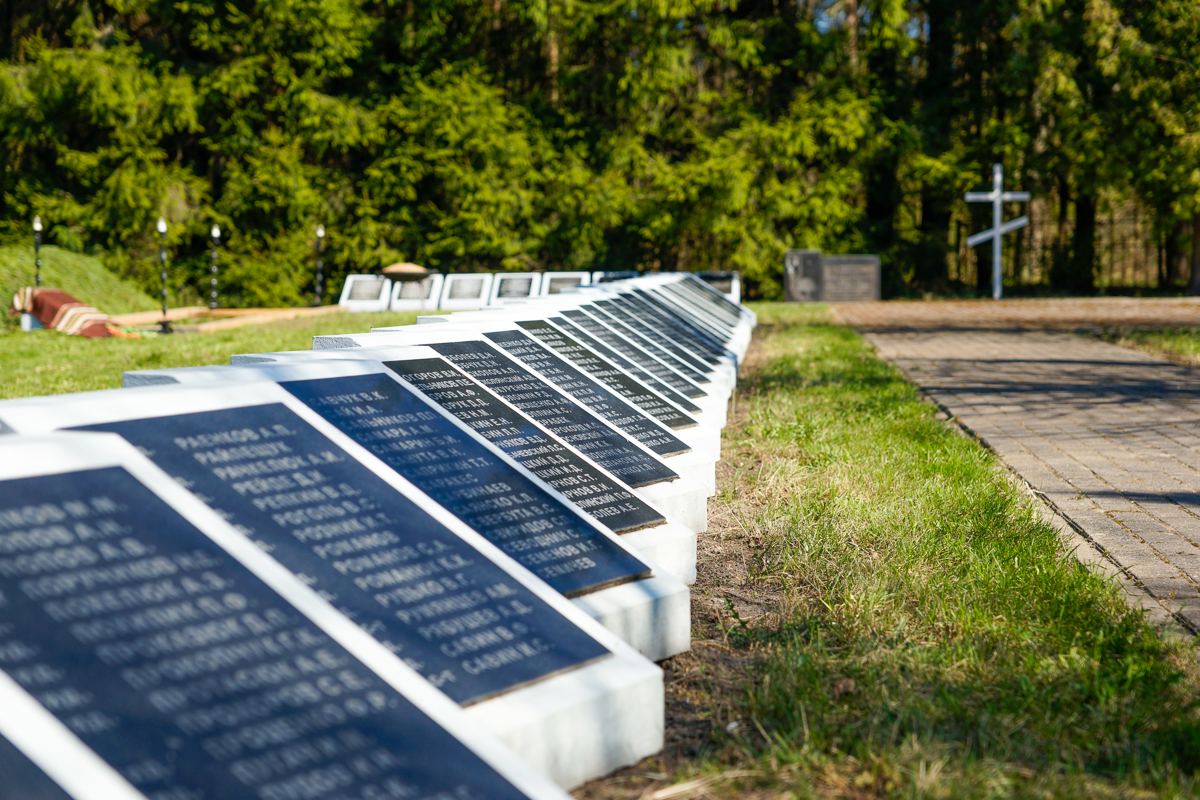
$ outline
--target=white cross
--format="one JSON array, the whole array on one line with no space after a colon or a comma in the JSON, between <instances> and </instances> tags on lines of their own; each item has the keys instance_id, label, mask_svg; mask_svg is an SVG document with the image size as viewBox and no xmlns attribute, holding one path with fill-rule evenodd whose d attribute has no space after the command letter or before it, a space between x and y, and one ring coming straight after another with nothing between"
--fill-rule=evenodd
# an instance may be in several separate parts
<instances>
[{"instance_id":1,"label":"white cross","mask_svg":"<svg viewBox=\"0 0 1200 800\"><path fill-rule=\"evenodd\" d=\"M1002 164L993 164L993 190L989 192L968 192L965 196L966 202L989 202L993 204L993 228L970 236L967 240L968 247L973 247L991 239L993 254L993 298L998 300L1002 297L1001 242L1003 234L1022 228L1030 222L1027 216L1022 216L1006 223L1002 222L1003 213L1002 202L1029 202L1030 192L1006 192L1002 191L1003 177Z\"/></svg>"}]
</instances>

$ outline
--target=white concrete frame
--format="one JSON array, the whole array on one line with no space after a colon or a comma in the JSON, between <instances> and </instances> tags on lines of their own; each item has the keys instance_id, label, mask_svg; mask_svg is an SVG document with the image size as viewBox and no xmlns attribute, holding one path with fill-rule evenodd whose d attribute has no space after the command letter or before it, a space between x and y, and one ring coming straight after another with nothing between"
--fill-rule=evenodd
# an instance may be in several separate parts
<instances>
[{"instance_id":1,"label":"white concrete frame","mask_svg":"<svg viewBox=\"0 0 1200 800\"><path fill-rule=\"evenodd\" d=\"M491 306L501 304L510 301L522 301L539 296L541 284L542 274L535 272L502 272L495 273L487 305ZM530 289L528 293L509 297L501 296L506 283L513 281L523 281L530 280Z\"/></svg>"},{"instance_id":2,"label":"white concrete frame","mask_svg":"<svg viewBox=\"0 0 1200 800\"><path fill-rule=\"evenodd\" d=\"M438 303L439 308L445 310L466 310L482 308L488 304L494 276L490 273L453 273L447 275L443 284L441 296ZM480 280L480 290L477 296L456 298L452 296L455 292L456 285L465 282L473 281Z\"/></svg>"},{"instance_id":3,"label":"white concrete frame","mask_svg":"<svg viewBox=\"0 0 1200 800\"><path fill-rule=\"evenodd\" d=\"M578 286L591 284L591 273L584 271L573 272L569 271L561 272L545 272L542 277L539 295L544 296L549 296L573 289ZM571 280L578 279L574 285L564 287L554 291L555 285L564 280Z\"/></svg>"},{"instance_id":4,"label":"white concrete frame","mask_svg":"<svg viewBox=\"0 0 1200 800\"><path fill-rule=\"evenodd\" d=\"M390 311L422 311L437 310L441 294L445 276L438 272L419 281L393 281L391 291ZM427 286L425 299L400 297L407 286Z\"/></svg>"},{"instance_id":5,"label":"white concrete frame","mask_svg":"<svg viewBox=\"0 0 1200 800\"><path fill-rule=\"evenodd\" d=\"M391 299L391 279L378 275L356 274L347 276L341 294L338 305L351 312L379 312L388 310ZM379 287L378 296L367 299L352 299L351 295L355 292L355 285L364 285L369 283L376 283Z\"/></svg>"}]
</instances>

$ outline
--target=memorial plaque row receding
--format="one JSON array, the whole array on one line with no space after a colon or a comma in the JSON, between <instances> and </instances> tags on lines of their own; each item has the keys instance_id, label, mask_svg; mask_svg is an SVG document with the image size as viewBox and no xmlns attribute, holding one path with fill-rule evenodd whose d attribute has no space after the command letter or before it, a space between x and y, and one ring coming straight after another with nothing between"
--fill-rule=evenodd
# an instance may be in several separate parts
<instances>
[{"instance_id":1,"label":"memorial plaque row receding","mask_svg":"<svg viewBox=\"0 0 1200 800\"><path fill-rule=\"evenodd\" d=\"M575 512L421 401L413 392L385 374L373 374L329 379L282 382L283 387L506 553L568 597L644 577L651 572L646 565L584 521Z\"/></svg>"},{"instance_id":2,"label":"memorial plaque row receding","mask_svg":"<svg viewBox=\"0 0 1200 800\"><path fill-rule=\"evenodd\" d=\"M582 309L570 309L563 312L567 318L601 341L638 365L677 391L690 398L706 397L706 392L680 375L603 324L596 318Z\"/></svg>"},{"instance_id":3,"label":"memorial plaque row receding","mask_svg":"<svg viewBox=\"0 0 1200 800\"><path fill-rule=\"evenodd\" d=\"M114 432L125 438L363 628L458 703L469 703L605 655L606 649L286 407L272 404L94 425L84 429Z\"/></svg>"},{"instance_id":4,"label":"memorial plaque row receding","mask_svg":"<svg viewBox=\"0 0 1200 800\"><path fill-rule=\"evenodd\" d=\"M638 497L604 474L585 459L546 434L542 430L446 362L440 359L415 359L407 361L386 362L387 366L508 455L568 498L587 513L616 532L626 532L665 522L665 518Z\"/></svg>"},{"instance_id":5,"label":"memorial plaque row receding","mask_svg":"<svg viewBox=\"0 0 1200 800\"><path fill-rule=\"evenodd\" d=\"M680 430L698 424L640 384L600 358L597 354L545 321L533 320L516 323L544 345L553 349L612 388L669 427Z\"/></svg>"},{"instance_id":6,"label":"memorial plaque row receding","mask_svg":"<svg viewBox=\"0 0 1200 800\"><path fill-rule=\"evenodd\" d=\"M486 343L479 341L429 344L429 346L457 367L588 456L598 464L635 487L678 478L678 474L629 443L625 436L578 406L540 379L532 375Z\"/></svg>"},{"instance_id":7,"label":"memorial plaque row receding","mask_svg":"<svg viewBox=\"0 0 1200 800\"><path fill-rule=\"evenodd\" d=\"M514 358L535 370L564 392L584 404L595 414L628 434L652 452L665 457L685 452L691 448L672 434L657 426L611 391L519 331L502 331L484 334L487 338L496 343Z\"/></svg>"},{"instance_id":8,"label":"memorial plaque row receding","mask_svg":"<svg viewBox=\"0 0 1200 800\"><path fill-rule=\"evenodd\" d=\"M0 667L151 800L192 800L197 797L255 800L285 800L336 793L343 798L462 796L515 800L521 793L123 469L105 468L2 482L0 496L11 499L0 511Z\"/></svg>"}]
</instances>

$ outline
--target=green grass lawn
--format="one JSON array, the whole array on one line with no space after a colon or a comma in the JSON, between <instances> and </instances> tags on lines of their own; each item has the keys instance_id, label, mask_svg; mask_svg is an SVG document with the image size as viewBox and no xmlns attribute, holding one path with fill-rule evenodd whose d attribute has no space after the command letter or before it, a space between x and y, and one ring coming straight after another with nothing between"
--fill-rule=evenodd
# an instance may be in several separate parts
<instances>
[{"instance_id":1,"label":"green grass lawn","mask_svg":"<svg viewBox=\"0 0 1200 800\"><path fill-rule=\"evenodd\" d=\"M831 324L823 310L764 303L755 306L761 323L738 389L737 411L725 433L725 474L709 517L720 520L702 546L723 551L705 565L693 596L717 612L697 614L697 647L668 666L672 697L708 734L664 759L656 768L717 795L812 797L1194 797L1200 756L1196 655L1191 644L1165 639L1126 606L1114 585L1081 569L985 449L935 417L933 408L850 329ZM744 586L704 573L727 571L739 552L748 566ZM748 598L764 598L769 611L751 619L737 609ZM628 778L629 797L645 789L645 781Z\"/></svg>"},{"instance_id":2,"label":"green grass lawn","mask_svg":"<svg viewBox=\"0 0 1200 800\"><path fill-rule=\"evenodd\" d=\"M364 332L374 327L415 323L417 312L397 312L373 314L340 312L332 314L208 333L180 333L137 340L110 338L91 340L44 330L27 333L15 332L0 336L0 398L8 398L94 390L120 387L122 373L126 370L221 364L228 364L230 356L237 353L311 349L313 336L349 332Z\"/></svg>"}]
</instances>

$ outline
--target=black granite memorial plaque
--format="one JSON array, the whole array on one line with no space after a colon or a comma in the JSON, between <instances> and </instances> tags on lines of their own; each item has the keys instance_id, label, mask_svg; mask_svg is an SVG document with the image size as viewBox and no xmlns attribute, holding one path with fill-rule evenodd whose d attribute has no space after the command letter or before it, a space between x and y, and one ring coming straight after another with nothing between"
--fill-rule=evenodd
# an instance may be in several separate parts
<instances>
[{"instance_id":1,"label":"black granite memorial plaque","mask_svg":"<svg viewBox=\"0 0 1200 800\"><path fill-rule=\"evenodd\" d=\"M682 429L695 426L696 421L684 414L667 402L576 341L548 322L540 320L530 320L516 323L544 345L549 347L592 375L666 425L674 429Z\"/></svg>"},{"instance_id":2,"label":"black granite memorial plaque","mask_svg":"<svg viewBox=\"0 0 1200 800\"><path fill-rule=\"evenodd\" d=\"M426 405L411 391L383 373L314 380L288 381L280 384L491 542L568 598L650 575L649 567L577 516L568 507Z\"/></svg>"},{"instance_id":3,"label":"black granite memorial plaque","mask_svg":"<svg viewBox=\"0 0 1200 800\"><path fill-rule=\"evenodd\" d=\"M445 361L438 359L416 359L407 361L386 362L385 365L525 467L579 506L583 511L616 532L627 532L665 522L665 518L638 497L607 476L583 458L551 437L530 420L510 407Z\"/></svg>"},{"instance_id":4,"label":"black granite memorial plaque","mask_svg":"<svg viewBox=\"0 0 1200 800\"><path fill-rule=\"evenodd\" d=\"M675 406L688 413L701 412L701 408L687 398L629 359L606 346L564 317L550 317L549 322L603 358L623 369L638 381L653 389Z\"/></svg>"},{"instance_id":5,"label":"black granite memorial plaque","mask_svg":"<svg viewBox=\"0 0 1200 800\"><path fill-rule=\"evenodd\" d=\"M428 345L460 369L588 456L595 462L635 488L640 486L679 478L678 474L630 444L622 434L572 402L541 379L531 374L482 340Z\"/></svg>"},{"instance_id":6,"label":"black granite memorial plaque","mask_svg":"<svg viewBox=\"0 0 1200 800\"><path fill-rule=\"evenodd\" d=\"M287 800L322 797L367 799L447 796L514 800L523 794L120 467L3 481L0 491L0 667L151 800Z\"/></svg>"},{"instance_id":7,"label":"black granite memorial plaque","mask_svg":"<svg viewBox=\"0 0 1200 800\"><path fill-rule=\"evenodd\" d=\"M675 359L675 363L685 365L688 371L680 370L694 381L701 382L710 382L707 373L710 365L682 347L671 337L648 325L635 314L631 313L616 299L599 301L595 303L630 329L637 332L643 339L652 343L662 352L668 354Z\"/></svg>"},{"instance_id":8,"label":"black granite memorial plaque","mask_svg":"<svg viewBox=\"0 0 1200 800\"><path fill-rule=\"evenodd\" d=\"M713 290L698 279L685 278L684 280L669 284L665 288L680 294L692 297L701 307L707 309L717 318L723 321L731 327L735 326L740 316L740 310L724 296Z\"/></svg>"},{"instance_id":9,"label":"black granite memorial plaque","mask_svg":"<svg viewBox=\"0 0 1200 800\"><path fill-rule=\"evenodd\" d=\"M686 323L700 325L713 336L715 340L723 345L727 344L732 337L731 329L708 313L702 310L691 301L666 291L656 289L647 294Z\"/></svg>"},{"instance_id":10,"label":"black granite memorial plaque","mask_svg":"<svg viewBox=\"0 0 1200 800\"><path fill-rule=\"evenodd\" d=\"M455 701L465 705L606 655L606 649L286 407L272 404L102 424L83 428L118 433L155 462Z\"/></svg>"},{"instance_id":11,"label":"black granite memorial plaque","mask_svg":"<svg viewBox=\"0 0 1200 800\"><path fill-rule=\"evenodd\" d=\"M520 331L510 330L483 334L490 340L496 343L508 354L539 373L561 390L586 406L595 414L621 430L658 455L667 457L689 451L690 447L671 433L657 425L610 390Z\"/></svg>"},{"instance_id":12,"label":"black granite memorial plaque","mask_svg":"<svg viewBox=\"0 0 1200 800\"><path fill-rule=\"evenodd\" d=\"M583 308L577 309L568 309L563 312L565 317L654 376L685 396L691 398L705 397L707 393L625 338L603 324Z\"/></svg>"},{"instance_id":13,"label":"black granite memorial plaque","mask_svg":"<svg viewBox=\"0 0 1200 800\"><path fill-rule=\"evenodd\" d=\"M719 347L711 338L703 336L701 330L694 326L685 326L659 309L635 292L631 292L616 299L629 313L637 315L644 323L651 326L662 335L682 344L699 358L711 365L719 364L723 354L723 348Z\"/></svg>"},{"instance_id":14,"label":"black granite memorial plaque","mask_svg":"<svg viewBox=\"0 0 1200 800\"><path fill-rule=\"evenodd\" d=\"M24 754L5 738L0 735L0 800L71 800L70 795L66 792Z\"/></svg>"},{"instance_id":15,"label":"black granite memorial plaque","mask_svg":"<svg viewBox=\"0 0 1200 800\"><path fill-rule=\"evenodd\" d=\"M676 308L665 303L662 298L651 292L637 287L631 295L655 310L666 323L673 325L678 329L687 331L710 346L714 355L721 357L728 351L725 345L729 337L728 329L720 328L698 315L684 316Z\"/></svg>"},{"instance_id":16,"label":"black granite memorial plaque","mask_svg":"<svg viewBox=\"0 0 1200 800\"><path fill-rule=\"evenodd\" d=\"M528 276L514 277L497 276L498 285L496 295L499 299L512 298L525 298L531 295L533 283L533 278Z\"/></svg>"},{"instance_id":17,"label":"black granite memorial plaque","mask_svg":"<svg viewBox=\"0 0 1200 800\"><path fill-rule=\"evenodd\" d=\"M598 301L589 308L590 312L606 315L606 320L633 339L634 343L655 353L659 358L693 382L699 384L712 382L704 372L705 367L690 357L676 353L677 348L663 337L659 337L647 332L640 330L642 326L611 301Z\"/></svg>"}]
</instances>

